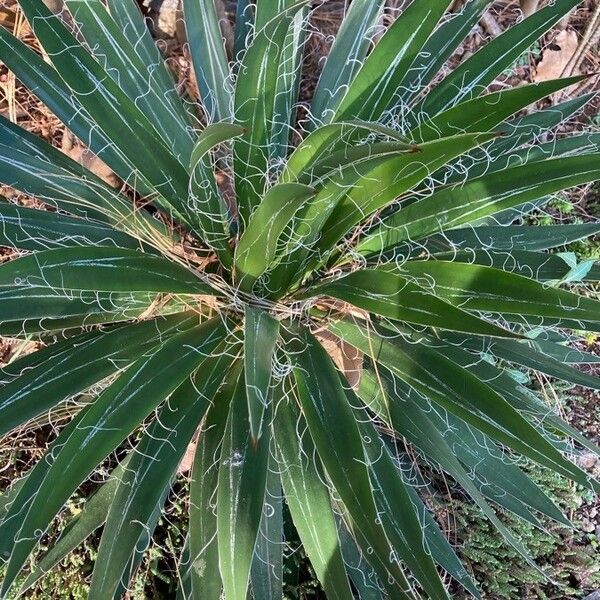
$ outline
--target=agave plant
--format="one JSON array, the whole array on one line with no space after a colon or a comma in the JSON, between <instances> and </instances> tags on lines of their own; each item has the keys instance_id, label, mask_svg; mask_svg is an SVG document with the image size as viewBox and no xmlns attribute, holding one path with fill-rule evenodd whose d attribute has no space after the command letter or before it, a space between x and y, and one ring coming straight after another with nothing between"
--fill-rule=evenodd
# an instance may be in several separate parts
<instances>
[{"instance_id":1,"label":"agave plant","mask_svg":"<svg viewBox=\"0 0 600 600\"><path fill-rule=\"evenodd\" d=\"M225 45L214 0L184 0L185 23L201 100L181 97L134 0L67 0L62 19L48 10L42 0L19 0L44 57L0 27L0 59L124 184L118 191L43 140L0 116L0 181L37 200L45 211L2 200L0 243L16 250L16 257L0 265L0 335L37 342L37 349L2 369L0 436L28 426L41 415L53 420L66 406L72 416L39 462L0 499L1 598L24 591L97 529L103 528L88 597L100 600L122 597L143 558L186 449L195 447L189 492L189 531L178 560L179 598L281 599L284 532L299 539L328 598L449 598L449 581L477 597L479 592L435 519L445 500L435 474L442 471L466 493L512 547L531 563L526 550L497 514L505 509L538 526L542 517L569 525L556 504L524 473L519 456L596 491L600 488L572 460L582 450L599 452L514 375L522 367L599 390L599 382L573 366L599 359L566 343L586 331L600 331L600 303L563 287L600 277L598 265L550 250L600 232L595 224L530 227L522 216L543 206L554 193L600 178L599 134L540 138L589 102L591 94L521 116L525 107L581 81L582 76L490 92L490 86L541 36L578 4L578 0L557 0L515 25L443 76L439 74L492 1L470 0L458 13L446 15L450 0L414 0L373 43L385 1L352 0L302 120L296 113L312 4L278 0L238 1L234 48ZM35 552L64 505L101 463L114 471L69 522L47 554Z\"/></svg>"}]
</instances>

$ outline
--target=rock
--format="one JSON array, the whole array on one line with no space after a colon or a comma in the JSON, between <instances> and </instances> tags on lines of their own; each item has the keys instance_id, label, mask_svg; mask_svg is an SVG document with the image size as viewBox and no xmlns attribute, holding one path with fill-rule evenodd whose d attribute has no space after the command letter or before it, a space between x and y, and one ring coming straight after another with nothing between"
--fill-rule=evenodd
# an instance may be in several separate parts
<instances>
[{"instance_id":1,"label":"rock","mask_svg":"<svg viewBox=\"0 0 600 600\"><path fill-rule=\"evenodd\" d=\"M588 595L583 598L583 600L600 600L600 590L597 590Z\"/></svg>"},{"instance_id":2,"label":"rock","mask_svg":"<svg viewBox=\"0 0 600 600\"><path fill-rule=\"evenodd\" d=\"M587 519L584 519L582 523L581 529L586 533L592 533L596 530L595 524L591 521Z\"/></svg>"},{"instance_id":3,"label":"rock","mask_svg":"<svg viewBox=\"0 0 600 600\"><path fill-rule=\"evenodd\" d=\"M600 458L595 454L591 452L586 452L577 457L576 462L580 468L589 471L597 467L600 462Z\"/></svg>"}]
</instances>

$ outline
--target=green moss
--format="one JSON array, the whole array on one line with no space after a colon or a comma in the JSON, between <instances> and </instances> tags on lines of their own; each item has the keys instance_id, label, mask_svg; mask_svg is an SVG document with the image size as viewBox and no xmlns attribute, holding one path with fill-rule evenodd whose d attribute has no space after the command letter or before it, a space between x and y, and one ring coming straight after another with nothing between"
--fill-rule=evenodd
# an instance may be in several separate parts
<instances>
[{"instance_id":1,"label":"green moss","mask_svg":"<svg viewBox=\"0 0 600 600\"><path fill-rule=\"evenodd\" d=\"M461 544L461 553L474 576L478 580L485 599L509 600L513 599L534 600L563 600L581 597L581 592L574 588L577 574L585 573L589 575L587 583L593 587L600 586L600 573L593 573L595 567L594 548L589 536L579 531L571 531L561 526L546 521L547 531L539 530L532 525L508 514L503 514L503 520L522 541L543 573L528 564L517 552L504 542L497 532L473 505L461 501L456 503L454 512L457 533ZM527 470L532 478L567 512L580 506L584 499L584 492L557 475L531 466Z\"/></svg>"}]
</instances>

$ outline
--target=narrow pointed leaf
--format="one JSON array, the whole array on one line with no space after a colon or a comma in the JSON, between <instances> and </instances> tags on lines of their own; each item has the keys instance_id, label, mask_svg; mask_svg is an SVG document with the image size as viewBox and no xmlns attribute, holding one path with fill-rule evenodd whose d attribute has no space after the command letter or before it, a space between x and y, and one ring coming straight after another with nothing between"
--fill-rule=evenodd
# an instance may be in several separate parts
<instances>
[{"instance_id":1,"label":"narrow pointed leaf","mask_svg":"<svg viewBox=\"0 0 600 600\"><path fill-rule=\"evenodd\" d=\"M123 293L69 290L16 285L8 287L0 288L0 301L2 308L0 319L0 333L5 336L20 336L31 333L39 333L49 331L63 331L67 329L95 324L116 322L136 318L145 313L157 298L156 293ZM164 313L173 312L166 307Z\"/></svg>"},{"instance_id":2,"label":"narrow pointed leaf","mask_svg":"<svg viewBox=\"0 0 600 600\"><path fill-rule=\"evenodd\" d=\"M201 429L196 449L190 486L189 531L189 564L186 568L190 581L190 585L194 598L221 598L222 581L219 569L219 559L217 533L217 495L221 446L232 403L232 398L241 376L241 361L237 361L227 375L225 383L214 399Z\"/></svg>"},{"instance_id":3,"label":"narrow pointed leaf","mask_svg":"<svg viewBox=\"0 0 600 600\"><path fill-rule=\"evenodd\" d=\"M366 60L349 86L335 113L335 121L351 119L378 120L384 111L388 109L392 103L394 96L401 87L407 72L421 50L423 45L436 26L449 4L448 0L431 0L425 3L421 2L413 3L406 8L384 34Z\"/></svg>"},{"instance_id":4,"label":"narrow pointed leaf","mask_svg":"<svg viewBox=\"0 0 600 600\"><path fill-rule=\"evenodd\" d=\"M373 269L356 271L340 279L314 286L300 297L317 296L323 294L332 296L375 314L393 319L444 329L466 332L478 335L489 335L503 337L518 337L515 333L501 328L449 304L395 273Z\"/></svg>"},{"instance_id":5,"label":"narrow pointed leaf","mask_svg":"<svg viewBox=\"0 0 600 600\"><path fill-rule=\"evenodd\" d=\"M231 93L230 73L226 51L215 2L221 0L184 0L183 5L187 35L195 74L199 86L203 104L206 110L209 121L229 120L233 111L230 103Z\"/></svg>"},{"instance_id":6,"label":"narrow pointed leaf","mask_svg":"<svg viewBox=\"0 0 600 600\"><path fill-rule=\"evenodd\" d=\"M277 244L284 230L299 209L312 197L317 193L312 188L298 183L284 183L271 188L252 216L249 223L240 240L236 252L235 260L236 274L242 289L251 290L254 283L267 269L276 256Z\"/></svg>"},{"instance_id":7,"label":"narrow pointed leaf","mask_svg":"<svg viewBox=\"0 0 600 600\"><path fill-rule=\"evenodd\" d=\"M586 76L577 76L568 78L557 79L496 92L464 102L438 114L433 119L429 116L425 122L408 135L417 143L452 135L458 131L463 132L482 132L491 130L504 120L535 102L560 90L581 82Z\"/></svg>"},{"instance_id":8,"label":"narrow pointed leaf","mask_svg":"<svg viewBox=\"0 0 600 600\"><path fill-rule=\"evenodd\" d=\"M90 600L113 597L122 578L127 585L129 575L126 571L128 561L136 549L136 543L145 530L162 495L162 491L168 486L201 420L231 361L226 354L228 347L222 344L221 351L217 350L201 364L197 372L179 386L171 395L168 402L161 410L138 445L125 473L116 490L102 535L89 593Z\"/></svg>"},{"instance_id":9,"label":"narrow pointed leaf","mask_svg":"<svg viewBox=\"0 0 600 600\"><path fill-rule=\"evenodd\" d=\"M600 233L600 224L588 223L584 224L568 224L557 226L489 226L455 229L429 237L424 243L428 249L435 252L453 249L478 249L508 251L541 251L567 245Z\"/></svg>"},{"instance_id":10,"label":"narrow pointed leaf","mask_svg":"<svg viewBox=\"0 0 600 600\"><path fill-rule=\"evenodd\" d=\"M388 540L386 526L373 516L383 509L374 502L372 486L378 482L371 483L368 458L363 448L360 429L339 380L339 376L324 349L310 334L299 332L297 341L292 342L293 359L297 367L295 374L303 410L314 443L325 468L352 519L353 524L373 547L373 553L392 541L391 549L410 565L411 569L432 598L447 598L446 593L438 577L430 557L423 546L422 535L419 529L418 540L412 537L412 531L407 527L411 517L407 515L406 530L393 532L393 540ZM394 585L401 586L403 578L394 561L388 555L385 560L397 578ZM405 597L399 586L397 597ZM379 437L372 431L374 438Z\"/></svg>"},{"instance_id":11,"label":"narrow pointed leaf","mask_svg":"<svg viewBox=\"0 0 600 600\"><path fill-rule=\"evenodd\" d=\"M216 346L225 333L225 326L219 318L173 337L148 356L140 358L130 367L87 408L76 429L67 436L62 435L60 449L52 455L53 460L29 503L16 502L10 516L16 516L24 506L21 529L13 544L1 592L6 595L37 542L63 504L92 471L96 465L127 437L151 411L182 383ZM45 469L46 461L40 461L35 468ZM68 471L69 479L59 476Z\"/></svg>"},{"instance_id":12,"label":"narrow pointed leaf","mask_svg":"<svg viewBox=\"0 0 600 600\"><path fill-rule=\"evenodd\" d=\"M438 296L465 309L487 311L496 313L528 315L560 319L564 326L579 329L586 329L582 324L596 331L600 326L600 302L567 291L545 286L534 280L519 275L482 265L443 261L409 261L402 266L400 272L419 281Z\"/></svg>"},{"instance_id":13,"label":"narrow pointed leaf","mask_svg":"<svg viewBox=\"0 0 600 600\"><path fill-rule=\"evenodd\" d=\"M266 486L260 525L251 568L251 581L254 597L266 600L278 600L283 597L283 551L284 538L283 505L283 494L279 469L274 453L273 439L271 441Z\"/></svg>"},{"instance_id":14,"label":"narrow pointed leaf","mask_svg":"<svg viewBox=\"0 0 600 600\"><path fill-rule=\"evenodd\" d=\"M426 456L436 462L457 481L480 507L483 512L511 545L515 544L516 538L498 519L495 513L483 498L482 494L537 526L540 524L524 506L530 506L569 527L568 522L553 502L514 464L508 462L490 439L452 415L435 408L407 385L400 381L385 369L378 367L379 381L382 381L388 401L387 405L390 415L390 423L395 430L424 452ZM365 380L364 400L368 400L368 390L378 383L370 372ZM525 548L516 542L517 551L523 552ZM525 558L531 560L526 552Z\"/></svg>"},{"instance_id":15,"label":"narrow pointed leaf","mask_svg":"<svg viewBox=\"0 0 600 600\"><path fill-rule=\"evenodd\" d=\"M166 63L155 41L136 0L121 0L118 2L110 3L106 6L116 23L118 23L127 39L134 40L133 50L144 64L151 68L155 76L154 85L159 87L163 94L173 95L175 83L173 75ZM181 102L175 102L177 107L181 106Z\"/></svg>"},{"instance_id":16,"label":"narrow pointed leaf","mask_svg":"<svg viewBox=\"0 0 600 600\"><path fill-rule=\"evenodd\" d=\"M31 25L32 29L72 92L94 120L101 122L103 131L110 140L147 179L160 194L164 195L175 210L179 213L183 212L188 176L184 167L171 152L142 111L136 106L76 39L52 12L39 0L23 0L20 6Z\"/></svg>"},{"instance_id":17,"label":"narrow pointed leaf","mask_svg":"<svg viewBox=\"0 0 600 600\"><path fill-rule=\"evenodd\" d=\"M422 344L416 345L398 338L392 342L372 332L368 332L347 322L341 322L330 325L331 331L389 369L404 382L433 401L489 436L543 465L591 489L600 488L600 484L592 480L581 470L563 457L561 453L526 420L501 396L484 382L469 374L436 351Z\"/></svg>"},{"instance_id":18,"label":"narrow pointed leaf","mask_svg":"<svg viewBox=\"0 0 600 600\"><path fill-rule=\"evenodd\" d=\"M160 68L150 68L135 52L134 45L137 40L130 41L123 32L119 24L115 22L101 0L66 0L66 4L77 28L78 33L94 51L95 55L101 59L104 69L127 95L143 112L175 156L184 164L191 153L193 145L191 127L181 101L173 85L170 90L165 91L162 85Z\"/></svg>"},{"instance_id":19,"label":"narrow pointed leaf","mask_svg":"<svg viewBox=\"0 0 600 600\"><path fill-rule=\"evenodd\" d=\"M65 155L42 140L0 119L0 181L12 187L62 210L81 217L95 220L149 241L159 240L166 237L167 229L161 225L144 210L135 210L130 200L110 187L89 171Z\"/></svg>"},{"instance_id":20,"label":"narrow pointed leaf","mask_svg":"<svg viewBox=\"0 0 600 600\"><path fill-rule=\"evenodd\" d=\"M248 414L250 429L250 436L253 444L256 444L262 432L264 415L270 399L271 392L272 364L279 332L279 322L269 315L266 311L246 305L245 310L244 349L244 370L248 408Z\"/></svg>"},{"instance_id":21,"label":"narrow pointed leaf","mask_svg":"<svg viewBox=\"0 0 600 600\"><path fill-rule=\"evenodd\" d=\"M304 182L306 177L305 173L318 161L324 156L328 156L331 152L350 146L355 142L374 134L383 137L406 144L406 150L415 149L404 136L400 135L396 130L374 123L359 121L333 123L320 127L308 135L296 148L287 161L279 179L280 183L289 183L296 180Z\"/></svg>"},{"instance_id":22,"label":"narrow pointed leaf","mask_svg":"<svg viewBox=\"0 0 600 600\"><path fill-rule=\"evenodd\" d=\"M460 346L476 351L487 352L499 358L565 381L592 389L600 390L600 378L591 374L584 373L557 359L535 350L535 342L515 342L509 341L505 343L499 340L470 340Z\"/></svg>"},{"instance_id":23,"label":"narrow pointed leaf","mask_svg":"<svg viewBox=\"0 0 600 600\"><path fill-rule=\"evenodd\" d=\"M113 246L132 249L143 249L147 252L152 252L151 248L130 235L101 223L44 210L26 208L22 206L0 200L0 245L21 250L35 251L74 246Z\"/></svg>"},{"instance_id":24,"label":"narrow pointed leaf","mask_svg":"<svg viewBox=\"0 0 600 600\"><path fill-rule=\"evenodd\" d=\"M558 191L597 179L600 175L598 153L546 161L541 165L535 163L509 169L473 180L465 184L442 189L428 197L413 203L393 215L359 244L358 251L365 256L391 250L402 241L420 239L444 229L450 229L525 203Z\"/></svg>"},{"instance_id":25,"label":"narrow pointed leaf","mask_svg":"<svg viewBox=\"0 0 600 600\"><path fill-rule=\"evenodd\" d=\"M129 461L131 456L127 456L112 472L109 478L91 497L87 498L80 513L74 516L72 520L67 523L66 527L58 540L36 565L35 569L27 578L21 588L21 592L26 591L88 538L95 531L104 524L117 488Z\"/></svg>"},{"instance_id":26,"label":"narrow pointed leaf","mask_svg":"<svg viewBox=\"0 0 600 600\"><path fill-rule=\"evenodd\" d=\"M234 160L235 184L238 206L242 222L246 225L254 209L259 203L266 184L266 175L268 171L269 147L273 124L273 117L280 60L286 38L293 16L291 9L271 21L255 35L242 60L235 88L235 120L244 128L246 133L234 141Z\"/></svg>"},{"instance_id":27,"label":"narrow pointed leaf","mask_svg":"<svg viewBox=\"0 0 600 600\"><path fill-rule=\"evenodd\" d=\"M211 294L211 288L191 271L165 258L127 249L107 247L74 247L48 250L14 259L0 266L0 289L16 285L24 288L55 289L57 294L62 290L90 290L112 292L162 292L190 294Z\"/></svg>"},{"instance_id":28,"label":"narrow pointed leaf","mask_svg":"<svg viewBox=\"0 0 600 600\"><path fill-rule=\"evenodd\" d=\"M212 155L212 151L221 144L243 134L244 129L238 125L226 123L215 123L206 127L199 136L191 157L190 166L191 176L189 186L189 209L197 215L201 235L204 241L215 250L224 266L230 269L232 262L232 252L228 242L231 236L230 223L232 216L215 180L215 167Z\"/></svg>"},{"instance_id":29,"label":"narrow pointed leaf","mask_svg":"<svg viewBox=\"0 0 600 600\"><path fill-rule=\"evenodd\" d=\"M66 342L54 344L31 355L37 360L34 364L26 357L9 365L10 373L19 374L0 388L0 434L2 435L77 393L84 391L90 386L129 364L162 341L198 323L197 317L187 313L121 326L105 332L99 331L83 334Z\"/></svg>"},{"instance_id":30,"label":"narrow pointed leaf","mask_svg":"<svg viewBox=\"0 0 600 600\"><path fill-rule=\"evenodd\" d=\"M92 152L100 157L124 181L129 180L134 168L121 151L114 146L104 132L99 129L89 115L85 114L79 101L73 97L70 89L55 69L25 44L2 27L0 31L0 58L8 68L12 70L21 82L53 112L74 134L79 140L90 148ZM144 194L150 193L150 186L143 178L137 177L135 186Z\"/></svg>"},{"instance_id":31,"label":"narrow pointed leaf","mask_svg":"<svg viewBox=\"0 0 600 600\"><path fill-rule=\"evenodd\" d=\"M439 26L424 43L421 51L406 74L403 82L402 89L398 90L399 99L405 102L412 101L415 96L430 84L432 80L440 71L444 65L472 31L488 7L495 0L470 0L459 6L458 12Z\"/></svg>"},{"instance_id":32,"label":"narrow pointed leaf","mask_svg":"<svg viewBox=\"0 0 600 600\"><path fill-rule=\"evenodd\" d=\"M223 583L225 600L246 600L252 560L260 523L267 476L270 436L265 433L269 430L264 428L262 437L253 445L250 433L247 392L244 379L240 378L232 399L231 409L222 443L218 481L217 500L217 532L220 570Z\"/></svg>"},{"instance_id":33,"label":"narrow pointed leaf","mask_svg":"<svg viewBox=\"0 0 600 600\"><path fill-rule=\"evenodd\" d=\"M330 121L334 114L345 92L363 61L369 48L376 25L384 6L384 0L356 0L350 4L328 55L311 102L311 116L317 123Z\"/></svg>"},{"instance_id":34,"label":"narrow pointed leaf","mask_svg":"<svg viewBox=\"0 0 600 600\"><path fill-rule=\"evenodd\" d=\"M414 114L424 113L432 116L464 100L481 94L494 79L513 64L522 53L571 10L580 3L580 0L557 0L556 2L541 9L528 18L509 28L502 34L490 42L455 69L438 85L425 98L414 110Z\"/></svg>"},{"instance_id":35,"label":"narrow pointed leaf","mask_svg":"<svg viewBox=\"0 0 600 600\"><path fill-rule=\"evenodd\" d=\"M274 425L274 440L276 444L285 494L293 521L312 566L328 597L334 600L352 600L352 595L348 581L342 556L329 492L318 471L313 443L309 435L298 436L299 426L307 427L298 410L290 400L283 399L278 405Z\"/></svg>"}]
</instances>

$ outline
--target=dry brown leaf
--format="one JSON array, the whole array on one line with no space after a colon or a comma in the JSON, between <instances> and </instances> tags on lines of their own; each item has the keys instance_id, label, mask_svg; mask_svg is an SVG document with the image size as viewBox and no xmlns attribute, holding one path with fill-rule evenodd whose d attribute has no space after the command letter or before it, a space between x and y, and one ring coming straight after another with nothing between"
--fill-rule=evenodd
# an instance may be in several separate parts
<instances>
[{"instance_id":1,"label":"dry brown leaf","mask_svg":"<svg viewBox=\"0 0 600 600\"><path fill-rule=\"evenodd\" d=\"M533 14L538 8L539 0L520 0L520 5L524 16L527 17Z\"/></svg>"},{"instance_id":2,"label":"dry brown leaf","mask_svg":"<svg viewBox=\"0 0 600 600\"><path fill-rule=\"evenodd\" d=\"M182 459L178 467L178 474L184 474L191 471L196 450L197 440L193 440L188 446Z\"/></svg>"},{"instance_id":3,"label":"dry brown leaf","mask_svg":"<svg viewBox=\"0 0 600 600\"><path fill-rule=\"evenodd\" d=\"M553 43L543 52L542 59L536 68L533 80L536 82L541 82L559 78L562 76L569 62L577 50L579 43L577 33L572 30L564 29L556 37ZM570 75L576 75L580 73L573 73Z\"/></svg>"},{"instance_id":4,"label":"dry brown leaf","mask_svg":"<svg viewBox=\"0 0 600 600\"><path fill-rule=\"evenodd\" d=\"M353 389L357 389L361 378L363 362L363 354L357 349L325 330L316 333L317 337L340 371L343 372L350 385Z\"/></svg>"}]
</instances>

